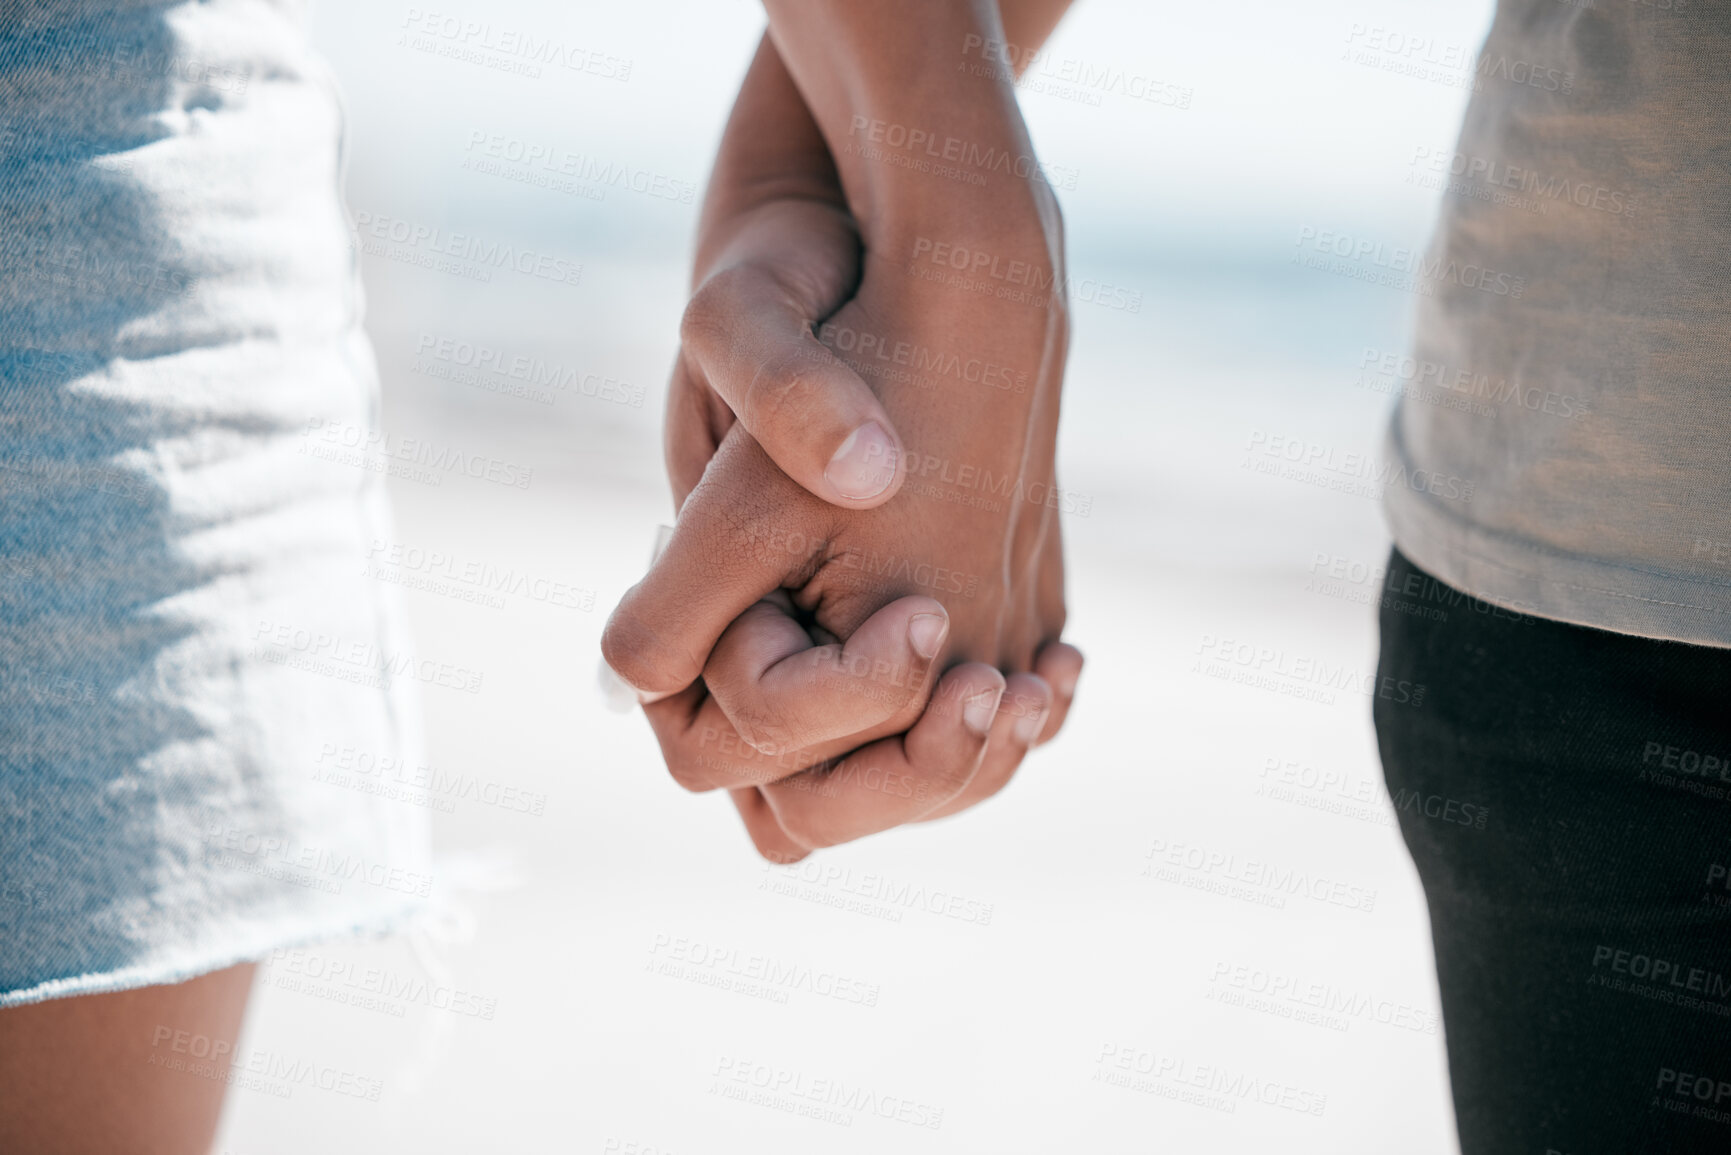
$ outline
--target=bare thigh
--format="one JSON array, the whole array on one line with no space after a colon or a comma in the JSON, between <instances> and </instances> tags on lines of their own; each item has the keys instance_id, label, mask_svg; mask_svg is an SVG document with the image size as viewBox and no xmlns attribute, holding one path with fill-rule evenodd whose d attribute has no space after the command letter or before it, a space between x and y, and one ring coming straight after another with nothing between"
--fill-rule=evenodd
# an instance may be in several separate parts
<instances>
[{"instance_id":1,"label":"bare thigh","mask_svg":"<svg viewBox=\"0 0 1731 1155\"><path fill-rule=\"evenodd\" d=\"M61 1155L206 1155L213 1140L227 1084L183 1068L204 1063L226 1070L226 1059L211 1060L211 1050L224 1043L223 1055L233 1055L257 966L249 963L176 984L54 1000L0 1011L0 1150ZM179 1059L184 1066L177 1071L164 1063ZM204 1052L203 1060L193 1059L193 1049Z\"/></svg>"}]
</instances>

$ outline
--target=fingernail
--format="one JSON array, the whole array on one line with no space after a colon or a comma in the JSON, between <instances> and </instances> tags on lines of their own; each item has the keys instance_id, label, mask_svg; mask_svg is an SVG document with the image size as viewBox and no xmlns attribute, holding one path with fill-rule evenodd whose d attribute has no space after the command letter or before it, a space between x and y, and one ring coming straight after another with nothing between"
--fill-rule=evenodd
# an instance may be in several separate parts
<instances>
[{"instance_id":1,"label":"fingernail","mask_svg":"<svg viewBox=\"0 0 1731 1155\"><path fill-rule=\"evenodd\" d=\"M1002 689L993 689L977 695L967 700L963 709L963 720L965 725L976 734L981 735L988 733L996 713Z\"/></svg>"},{"instance_id":2,"label":"fingernail","mask_svg":"<svg viewBox=\"0 0 1731 1155\"><path fill-rule=\"evenodd\" d=\"M618 713L625 713L639 705L649 705L671 696L679 691L654 692L637 689L625 680L602 659L598 669L598 682L604 699L609 709Z\"/></svg>"},{"instance_id":3,"label":"fingernail","mask_svg":"<svg viewBox=\"0 0 1731 1155\"><path fill-rule=\"evenodd\" d=\"M638 705L638 692L623 680L603 659L599 664L598 673L598 681L601 692L608 709L617 713L627 713Z\"/></svg>"},{"instance_id":4,"label":"fingernail","mask_svg":"<svg viewBox=\"0 0 1731 1155\"><path fill-rule=\"evenodd\" d=\"M658 525L652 551L650 566L653 567L659 560L670 543L674 531L672 526Z\"/></svg>"},{"instance_id":5,"label":"fingernail","mask_svg":"<svg viewBox=\"0 0 1731 1155\"><path fill-rule=\"evenodd\" d=\"M1016 720L1013 729L1014 739L1023 744L1031 744L1042 729L1047 710L1046 704L1042 703L1037 708L1025 713Z\"/></svg>"},{"instance_id":6,"label":"fingernail","mask_svg":"<svg viewBox=\"0 0 1731 1155\"><path fill-rule=\"evenodd\" d=\"M944 615L927 613L912 616L908 626L908 637L910 645L923 659L930 660L937 655L947 633L948 621Z\"/></svg>"},{"instance_id":7,"label":"fingernail","mask_svg":"<svg viewBox=\"0 0 1731 1155\"><path fill-rule=\"evenodd\" d=\"M1057 697L1066 698L1073 696L1081 672L1079 668L1066 671L1053 680L1053 688Z\"/></svg>"},{"instance_id":8,"label":"fingernail","mask_svg":"<svg viewBox=\"0 0 1731 1155\"><path fill-rule=\"evenodd\" d=\"M825 470L825 478L842 497L855 500L866 500L880 495L893 481L896 470L896 451L894 443L884 429L874 420L852 431L837 450Z\"/></svg>"}]
</instances>

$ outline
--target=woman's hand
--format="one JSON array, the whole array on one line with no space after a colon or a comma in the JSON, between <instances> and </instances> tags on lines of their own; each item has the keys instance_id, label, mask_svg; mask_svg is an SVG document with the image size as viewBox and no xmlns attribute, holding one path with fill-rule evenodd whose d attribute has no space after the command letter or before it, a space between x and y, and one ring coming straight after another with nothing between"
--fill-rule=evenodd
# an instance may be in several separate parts
<instances>
[{"instance_id":1,"label":"woman's hand","mask_svg":"<svg viewBox=\"0 0 1731 1155\"><path fill-rule=\"evenodd\" d=\"M672 772L691 789L758 787L756 796L737 797L760 848L782 857L966 806L1001 788L1030 744L1057 731L1073 690L1081 655L1056 641L1064 618L1054 449L1067 320L1061 295L1049 291L1029 301L1000 299L912 273L923 268L911 250L903 259L871 251L857 294L819 326L812 345L784 363L791 371L846 369L873 383L888 415L910 438L908 481L894 500L875 510L845 510L816 498L788 478L744 428L730 428L682 506L677 529L663 557L616 611L603 643L610 663L635 686L670 697L647 707ZM964 246L1029 270L1029 283L1062 284L1061 246L1043 230L1002 229ZM998 668L1011 671L1009 705L992 734L968 738L964 705L996 690ZM902 637L921 613L946 618L940 649L926 656ZM695 360L721 364L730 335L723 326L687 323L687 342L715 342ZM712 428L673 412L670 444L701 443ZM948 660L968 663L950 673L922 719L930 673ZM942 731L944 742L920 743L918 737ZM841 764L826 760L865 745Z\"/></svg>"},{"instance_id":2,"label":"woman's hand","mask_svg":"<svg viewBox=\"0 0 1731 1155\"><path fill-rule=\"evenodd\" d=\"M667 430L668 466L681 506L725 440L711 492L741 486L699 517L682 513L682 530L713 517L736 527L751 505L802 506L799 516L745 529L744 547L781 555L804 579L794 601L777 592L733 620L712 657L715 622L674 644L704 666L704 680L649 710L674 776L692 788L729 785L761 852L785 862L816 846L962 808L1000 788L1031 742L1052 736L1066 711L1082 659L1074 649L1052 641L1062 620L1061 566L1049 466L1065 333L1055 206L975 242L1040 272L1044 300L1010 306L907 275L921 270L901 254L872 252L875 283L831 315L854 288L862 250L829 150L773 48L765 42L742 88L705 202L694 298L672 387ZM889 539L814 532L828 512L762 458L769 455L818 497L856 511L887 500L901 480L904 455L867 379L900 415L918 416L926 443L911 454L921 500L907 503L901 554L885 559ZM639 685L662 685L668 653L655 656L623 607L608 635L608 656ZM808 451L842 431L852 456L842 484L874 498L837 493L835 462ZM745 570L712 553L701 573L686 572L671 587L739 577ZM992 655L945 674L929 707L926 699L945 643L950 653ZM1043 37L1057 17L1053 5L1019 7ZM1010 203L1038 202L1047 189L1010 190ZM992 666L1016 669L1002 709L993 713L1005 681ZM975 438L952 440L945 430L960 416ZM737 411L754 438L730 435ZM1018 213L987 213L993 226L1006 226ZM866 423L888 436L852 435ZM653 602L638 605L667 627Z\"/></svg>"},{"instance_id":3,"label":"woman's hand","mask_svg":"<svg viewBox=\"0 0 1731 1155\"><path fill-rule=\"evenodd\" d=\"M1007 304L873 266L855 297L819 329L844 361L875 380L887 411L910 440L908 479L895 499L874 511L846 511L812 497L780 472L743 428L730 431L684 506L666 553L614 613L604 644L610 662L637 686L676 693L647 707L674 777L692 789L760 787L763 806L747 813L748 823L771 819L795 852L854 838L903 822L952 812L1000 789L1032 743L1055 732L1069 706L1081 655L1057 641L1065 615L1053 451L1065 327L1062 304ZM882 735L958 723L961 704L992 689L996 669L1014 671L989 754L959 738L940 758L921 763L893 737L835 767L818 761ZM947 634L931 657L864 661L827 638L855 643L880 631L885 618L909 602L947 616ZM945 661L967 663L950 673L921 719L919 690ZM911 367L876 373L871 350L904 350ZM866 728L877 703L894 708L881 725ZM761 849L774 836L753 828ZM989 363L990 375L966 368Z\"/></svg>"}]
</instances>

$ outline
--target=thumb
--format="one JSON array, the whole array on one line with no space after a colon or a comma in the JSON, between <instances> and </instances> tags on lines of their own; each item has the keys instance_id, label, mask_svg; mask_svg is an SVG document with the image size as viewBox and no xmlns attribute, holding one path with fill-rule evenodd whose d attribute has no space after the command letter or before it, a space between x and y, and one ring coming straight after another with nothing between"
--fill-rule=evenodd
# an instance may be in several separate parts
<instances>
[{"instance_id":1,"label":"thumb","mask_svg":"<svg viewBox=\"0 0 1731 1155\"><path fill-rule=\"evenodd\" d=\"M682 344L700 373L782 471L813 495L845 509L870 509L882 504L897 492L904 472L902 447L889 417L868 383L815 338L810 323L819 312L765 265L745 263L722 269L704 281L686 309L681 328Z\"/></svg>"}]
</instances>

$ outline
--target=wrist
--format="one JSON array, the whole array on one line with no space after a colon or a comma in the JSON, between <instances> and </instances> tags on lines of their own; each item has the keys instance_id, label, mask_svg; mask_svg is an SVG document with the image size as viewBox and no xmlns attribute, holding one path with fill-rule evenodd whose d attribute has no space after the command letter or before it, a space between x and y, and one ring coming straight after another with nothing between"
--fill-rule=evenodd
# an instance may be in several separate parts
<instances>
[{"instance_id":1,"label":"wrist","mask_svg":"<svg viewBox=\"0 0 1731 1155\"><path fill-rule=\"evenodd\" d=\"M1074 175L1048 171L1037 161L1008 70L964 68L971 45L1002 44L1005 35L995 0L766 0L772 38L833 156L847 200L868 249L903 240L913 228L943 220L1005 220L1013 231L1034 225L1049 230L1057 222L1052 185L1064 186Z\"/></svg>"},{"instance_id":2,"label":"wrist","mask_svg":"<svg viewBox=\"0 0 1731 1155\"><path fill-rule=\"evenodd\" d=\"M1030 308L1043 312L1064 306L1067 298L1063 227L1056 201L1049 191L1032 185L1019 197L910 196L889 201L864 246L864 260L881 274L893 274L934 302L965 301L971 309L1004 310L1026 317Z\"/></svg>"},{"instance_id":3,"label":"wrist","mask_svg":"<svg viewBox=\"0 0 1731 1155\"><path fill-rule=\"evenodd\" d=\"M1049 184L1037 177L977 185L959 185L922 172L919 179L885 180L875 184L871 223L861 222L861 239L868 253L898 260L912 257L922 242L936 239L966 243L1049 263L1062 263L1063 227L1057 200Z\"/></svg>"},{"instance_id":4,"label":"wrist","mask_svg":"<svg viewBox=\"0 0 1731 1155\"><path fill-rule=\"evenodd\" d=\"M850 113L842 138L832 144L843 185L867 247L892 247L912 233L967 224L986 225L1000 238L1056 232L1058 217L1053 175L1037 160L1018 112L997 121L981 116L968 117L964 124L941 125L858 112Z\"/></svg>"}]
</instances>

